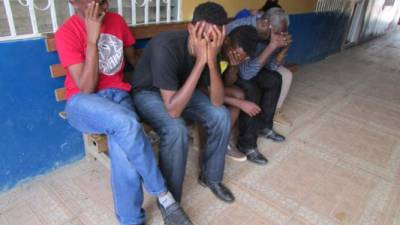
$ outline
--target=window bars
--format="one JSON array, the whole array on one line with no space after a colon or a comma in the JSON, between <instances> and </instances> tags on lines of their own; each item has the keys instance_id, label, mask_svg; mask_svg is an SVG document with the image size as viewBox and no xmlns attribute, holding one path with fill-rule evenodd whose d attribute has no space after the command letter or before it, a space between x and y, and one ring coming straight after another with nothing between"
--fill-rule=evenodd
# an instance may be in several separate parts
<instances>
[{"instance_id":1,"label":"window bars","mask_svg":"<svg viewBox=\"0 0 400 225\"><path fill-rule=\"evenodd\" d=\"M318 0L315 10L315 12L325 12L340 11L343 9L343 5L350 0Z\"/></svg>"},{"instance_id":2,"label":"window bars","mask_svg":"<svg viewBox=\"0 0 400 225\"><path fill-rule=\"evenodd\" d=\"M72 6L65 1L57 0L0 0L0 41L37 37L41 36L41 33L55 32L67 17L75 13ZM113 11L118 13L123 16L128 24L132 25L156 23L166 23L181 20L181 10L182 0L109 0L109 11Z\"/></svg>"}]
</instances>

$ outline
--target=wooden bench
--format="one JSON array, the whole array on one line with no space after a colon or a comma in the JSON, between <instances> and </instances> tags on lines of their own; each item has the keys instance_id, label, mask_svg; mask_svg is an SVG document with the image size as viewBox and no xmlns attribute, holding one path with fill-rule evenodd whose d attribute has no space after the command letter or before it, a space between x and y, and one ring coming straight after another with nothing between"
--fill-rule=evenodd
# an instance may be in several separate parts
<instances>
[{"instance_id":1,"label":"wooden bench","mask_svg":"<svg viewBox=\"0 0 400 225\"><path fill-rule=\"evenodd\" d=\"M93 134L88 134L84 133L83 137L86 155L90 159L94 159L99 161L107 167L110 168L110 163L107 154L108 147L107 143L107 139L105 135ZM129 28L136 40L148 40L155 36L161 32L170 31L177 31L186 29L188 22L181 22L177 23L159 24L141 25ZM67 75L65 69L59 64L50 65L50 71L51 77L57 79L63 78ZM54 34L45 34L45 41L47 52L57 52L56 48ZM189 130L190 135L193 140L195 147L199 147L199 143L200 141L198 129L193 123ZM142 123L145 131L153 145L154 146L157 142L157 136L149 125ZM55 90L55 98L57 102L65 101L65 87L60 87ZM143 48L135 48L135 62L137 63L143 51ZM284 65L287 67L293 72L297 69L297 65ZM67 119L67 114L63 111L58 114L63 120Z\"/></svg>"},{"instance_id":2,"label":"wooden bench","mask_svg":"<svg viewBox=\"0 0 400 225\"><path fill-rule=\"evenodd\" d=\"M92 134L84 133L83 136L85 151L87 158L97 160L103 164L108 168L110 168L110 162L107 153L108 148L106 135L100 134ZM160 33L166 31L177 31L186 29L187 22L180 22L178 23L143 25L134 27L130 27L130 30L136 39L137 40L148 40ZM66 75L66 70L59 64L50 65L50 73L51 77L57 79L64 78ZM45 41L47 52L57 52L56 48L54 34L45 34ZM149 125L142 123L145 131L153 146L158 143L158 137ZM54 90L56 102L61 102L66 100L65 95L66 91L65 87L61 87ZM190 129L190 135L193 139L193 142L197 144L199 139L197 129ZM135 64L137 63L144 49L140 48L135 50ZM58 114L63 120L67 119L67 115L63 110Z\"/></svg>"}]
</instances>

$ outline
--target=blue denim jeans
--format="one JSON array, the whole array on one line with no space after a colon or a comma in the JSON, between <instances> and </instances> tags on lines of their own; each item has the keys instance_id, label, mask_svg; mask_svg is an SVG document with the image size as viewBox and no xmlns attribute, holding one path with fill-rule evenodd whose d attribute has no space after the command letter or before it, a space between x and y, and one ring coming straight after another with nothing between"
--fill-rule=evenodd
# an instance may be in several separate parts
<instances>
[{"instance_id":1,"label":"blue denim jeans","mask_svg":"<svg viewBox=\"0 0 400 225\"><path fill-rule=\"evenodd\" d=\"M157 196L161 193L167 191L164 180L159 170L150 144L145 135L142 127L138 120L130 95L126 92L115 89L106 89L94 94L84 94L80 93L73 96L66 104L66 111L70 125L82 132L100 134L107 134L109 151L111 163L111 184L116 216L119 222L123 225L140 224L144 222L144 212L142 208L143 200L142 182L150 194Z\"/></svg>"},{"instance_id":2,"label":"blue denim jeans","mask_svg":"<svg viewBox=\"0 0 400 225\"><path fill-rule=\"evenodd\" d=\"M162 173L167 183L167 187L177 201L181 201L182 188L185 172L187 158L188 144L188 131L183 118L200 123L207 131L207 142L205 151L203 153L201 171L203 177L207 182L216 183L221 182L223 178L225 159L225 154L229 139L231 125L229 112L224 106L216 107L212 105L208 96L207 96L197 89L194 93L182 114L182 118L174 118L170 117L164 106L164 103L159 92L142 90L133 95L134 101L137 106L137 111L142 118L153 127L160 137L159 152L160 152L159 161L159 165Z\"/></svg>"}]
</instances>

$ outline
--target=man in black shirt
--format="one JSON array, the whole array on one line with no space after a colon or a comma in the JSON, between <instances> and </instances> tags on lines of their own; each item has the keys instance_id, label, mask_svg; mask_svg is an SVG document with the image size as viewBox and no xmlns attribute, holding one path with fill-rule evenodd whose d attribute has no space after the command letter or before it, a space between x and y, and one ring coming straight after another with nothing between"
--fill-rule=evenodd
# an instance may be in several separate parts
<instances>
[{"instance_id":1,"label":"man in black shirt","mask_svg":"<svg viewBox=\"0 0 400 225\"><path fill-rule=\"evenodd\" d=\"M160 137L160 169L165 178L169 189L177 201L181 201L182 188L185 172L188 148L188 131L183 118L198 122L208 131L207 144L202 159L201 173L199 179L200 184L209 187L218 198L229 203L234 201L234 197L230 190L222 184L224 170L225 156L231 128L229 111L223 106L224 96L224 89L219 70L219 64L216 59L225 38L225 25L227 21L227 15L223 7L215 3L208 2L198 5L194 12L192 23L188 25L188 31L168 32L159 35L151 40L144 51L135 71L132 82L133 88L133 97L140 116L153 127Z\"/></svg>"}]
</instances>

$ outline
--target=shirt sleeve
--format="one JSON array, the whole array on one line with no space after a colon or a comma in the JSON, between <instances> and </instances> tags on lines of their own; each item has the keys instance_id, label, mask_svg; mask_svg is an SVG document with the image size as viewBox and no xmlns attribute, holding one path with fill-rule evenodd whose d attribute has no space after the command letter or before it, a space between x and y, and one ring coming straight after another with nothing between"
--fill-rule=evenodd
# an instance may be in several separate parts
<instances>
[{"instance_id":1,"label":"shirt sleeve","mask_svg":"<svg viewBox=\"0 0 400 225\"><path fill-rule=\"evenodd\" d=\"M249 80L256 76L261 69L261 65L257 58L255 58L247 60L239 65L239 74L241 78L245 80Z\"/></svg>"},{"instance_id":2,"label":"shirt sleeve","mask_svg":"<svg viewBox=\"0 0 400 225\"><path fill-rule=\"evenodd\" d=\"M258 60L258 58L254 58L244 62L239 65L239 73L241 78L247 80L251 79L256 76L263 66L261 64ZM273 62L276 57L276 51L272 53L264 67L264 68L274 70L274 68L277 68L273 64ZM262 42L258 42L257 45L256 55L259 56L264 50L267 46L267 44Z\"/></svg>"},{"instance_id":3,"label":"shirt sleeve","mask_svg":"<svg viewBox=\"0 0 400 225\"><path fill-rule=\"evenodd\" d=\"M253 25L252 20L254 20L253 17L247 17L243 18L237 19L227 24L226 28L227 34L228 34L234 30L236 28L242 26L249 25Z\"/></svg>"},{"instance_id":4,"label":"shirt sleeve","mask_svg":"<svg viewBox=\"0 0 400 225\"><path fill-rule=\"evenodd\" d=\"M278 54L279 50L275 50L277 51L274 51L268 61L267 65L265 65L265 69L266 68L270 70L276 71L277 69L280 65L278 65L275 61Z\"/></svg>"},{"instance_id":5,"label":"shirt sleeve","mask_svg":"<svg viewBox=\"0 0 400 225\"><path fill-rule=\"evenodd\" d=\"M84 48L82 42L78 37L76 34L71 31L66 29L62 29L57 32L55 36L56 44L56 46L58 54L61 64L64 68L68 68L70 65L79 64L84 62L85 58Z\"/></svg>"},{"instance_id":6,"label":"shirt sleeve","mask_svg":"<svg viewBox=\"0 0 400 225\"><path fill-rule=\"evenodd\" d=\"M236 14L234 18L237 19L239 19L251 16L252 15L250 11L251 10L245 9L240 10L237 14Z\"/></svg>"},{"instance_id":7,"label":"shirt sleeve","mask_svg":"<svg viewBox=\"0 0 400 225\"><path fill-rule=\"evenodd\" d=\"M150 61L151 65L151 72L153 79L153 86L154 86L160 89L169 90L173 91L178 90L179 86L178 71L178 66L179 64L176 57L172 53L170 49L166 47L158 47L157 45L157 50L151 51L152 53Z\"/></svg>"}]
</instances>

